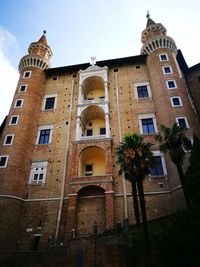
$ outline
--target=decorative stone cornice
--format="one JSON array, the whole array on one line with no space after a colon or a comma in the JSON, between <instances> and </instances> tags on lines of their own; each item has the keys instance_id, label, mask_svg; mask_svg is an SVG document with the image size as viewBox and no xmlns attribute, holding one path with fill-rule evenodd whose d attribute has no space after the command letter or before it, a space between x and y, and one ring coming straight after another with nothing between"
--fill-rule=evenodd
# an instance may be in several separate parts
<instances>
[{"instance_id":1,"label":"decorative stone cornice","mask_svg":"<svg viewBox=\"0 0 200 267\"><path fill-rule=\"evenodd\" d=\"M175 54L177 53L177 49L176 45L174 41L171 37L167 36L159 36L156 38L154 38L150 40L146 43L143 46L141 50L141 55L145 54L149 54L156 50L156 49L163 48L167 48L172 50Z\"/></svg>"},{"instance_id":2,"label":"decorative stone cornice","mask_svg":"<svg viewBox=\"0 0 200 267\"><path fill-rule=\"evenodd\" d=\"M46 59L42 57L36 56L27 55L25 56L20 60L19 66L18 68L20 73L24 68L31 67L35 67L43 70L51 67L51 63Z\"/></svg>"}]
</instances>

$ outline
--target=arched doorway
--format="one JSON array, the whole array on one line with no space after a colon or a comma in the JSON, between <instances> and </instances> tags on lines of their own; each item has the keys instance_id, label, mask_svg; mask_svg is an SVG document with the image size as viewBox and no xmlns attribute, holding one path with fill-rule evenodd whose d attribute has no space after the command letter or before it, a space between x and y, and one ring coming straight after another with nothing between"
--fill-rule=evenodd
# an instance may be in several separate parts
<instances>
[{"instance_id":1,"label":"arched doorway","mask_svg":"<svg viewBox=\"0 0 200 267\"><path fill-rule=\"evenodd\" d=\"M93 230L94 224L96 224L98 233L103 232L101 231L105 230L106 224L106 208L105 191L101 187L95 186L89 186L82 188L78 193L78 206L77 213L78 211L77 218L77 235L80 236L87 236L93 234Z\"/></svg>"}]
</instances>

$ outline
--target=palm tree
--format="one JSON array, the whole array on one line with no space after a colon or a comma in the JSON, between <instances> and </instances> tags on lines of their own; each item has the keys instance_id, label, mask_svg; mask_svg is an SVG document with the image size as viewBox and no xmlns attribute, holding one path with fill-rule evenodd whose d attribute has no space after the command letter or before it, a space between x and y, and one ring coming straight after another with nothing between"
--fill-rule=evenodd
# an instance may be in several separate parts
<instances>
[{"instance_id":1,"label":"palm tree","mask_svg":"<svg viewBox=\"0 0 200 267\"><path fill-rule=\"evenodd\" d=\"M166 153L168 152L170 157L172 161L175 165L177 169L182 186L184 195L186 200L187 206L190 207L190 201L186 193L184 185L184 175L182 166L185 154L184 147L188 140L188 139L185 135L185 130L186 129L181 126L180 126L175 123L172 128L165 127L164 125L160 125L160 134L156 136L156 140L159 141L160 145L160 150Z\"/></svg>"},{"instance_id":2,"label":"palm tree","mask_svg":"<svg viewBox=\"0 0 200 267\"><path fill-rule=\"evenodd\" d=\"M138 191L140 207L141 211L144 233L147 252L151 251L150 250L150 241L147 222L146 210L144 194L143 183L145 176L149 173L149 169L152 161L153 155L151 151L151 143L145 143L142 136L136 133L132 133L134 134L125 135L123 141L120 145L117 150L118 162L121 168L119 174L125 173L125 179L131 182L132 188L133 206L137 224L140 224L140 215L137 195L137 191Z\"/></svg>"}]
</instances>

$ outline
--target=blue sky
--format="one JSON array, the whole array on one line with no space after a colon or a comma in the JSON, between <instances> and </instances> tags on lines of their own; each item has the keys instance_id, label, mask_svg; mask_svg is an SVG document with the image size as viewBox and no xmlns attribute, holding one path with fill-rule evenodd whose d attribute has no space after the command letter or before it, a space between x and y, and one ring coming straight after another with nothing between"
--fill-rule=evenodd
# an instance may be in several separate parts
<instances>
[{"instance_id":1,"label":"blue sky","mask_svg":"<svg viewBox=\"0 0 200 267\"><path fill-rule=\"evenodd\" d=\"M199 44L200 38L199 34L200 16L199 17L200 4L198 0L180 1L169 0L166 2L155 0L142 0L138 1L132 0L52 0L0 0L0 69L1 73L0 84L0 124L8 112L17 83L18 77L17 69L20 58L26 54L30 43L39 39L42 34L43 30L47 30L47 40L52 49L53 53L52 63L53 67L89 62L91 56L96 56L97 61L100 60L130 56L140 54L141 44L141 33L144 29L146 25L146 11L149 10L152 19L156 22L160 22L167 28L167 32L175 41L177 45L182 51L189 66L191 66L200 62L200 53Z\"/></svg>"}]
</instances>

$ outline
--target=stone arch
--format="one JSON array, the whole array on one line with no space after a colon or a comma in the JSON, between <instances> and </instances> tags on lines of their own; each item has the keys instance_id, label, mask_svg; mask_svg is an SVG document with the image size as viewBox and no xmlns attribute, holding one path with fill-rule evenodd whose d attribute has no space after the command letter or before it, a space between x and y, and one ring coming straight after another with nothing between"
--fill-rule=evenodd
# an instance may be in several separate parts
<instances>
[{"instance_id":1,"label":"stone arch","mask_svg":"<svg viewBox=\"0 0 200 267\"><path fill-rule=\"evenodd\" d=\"M92 76L83 80L82 84L82 88L83 98L85 100L89 100L100 99L105 97L104 83L104 79L100 76Z\"/></svg>"},{"instance_id":2,"label":"stone arch","mask_svg":"<svg viewBox=\"0 0 200 267\"><path fill-rule=\"evenodd\" d=\"M79 166L78 171L78 176L94 176L105 175L105 151L101 148L97 146L90 146L85 148L79 153L78 166Z\"/></svg>"}]
</instances>

